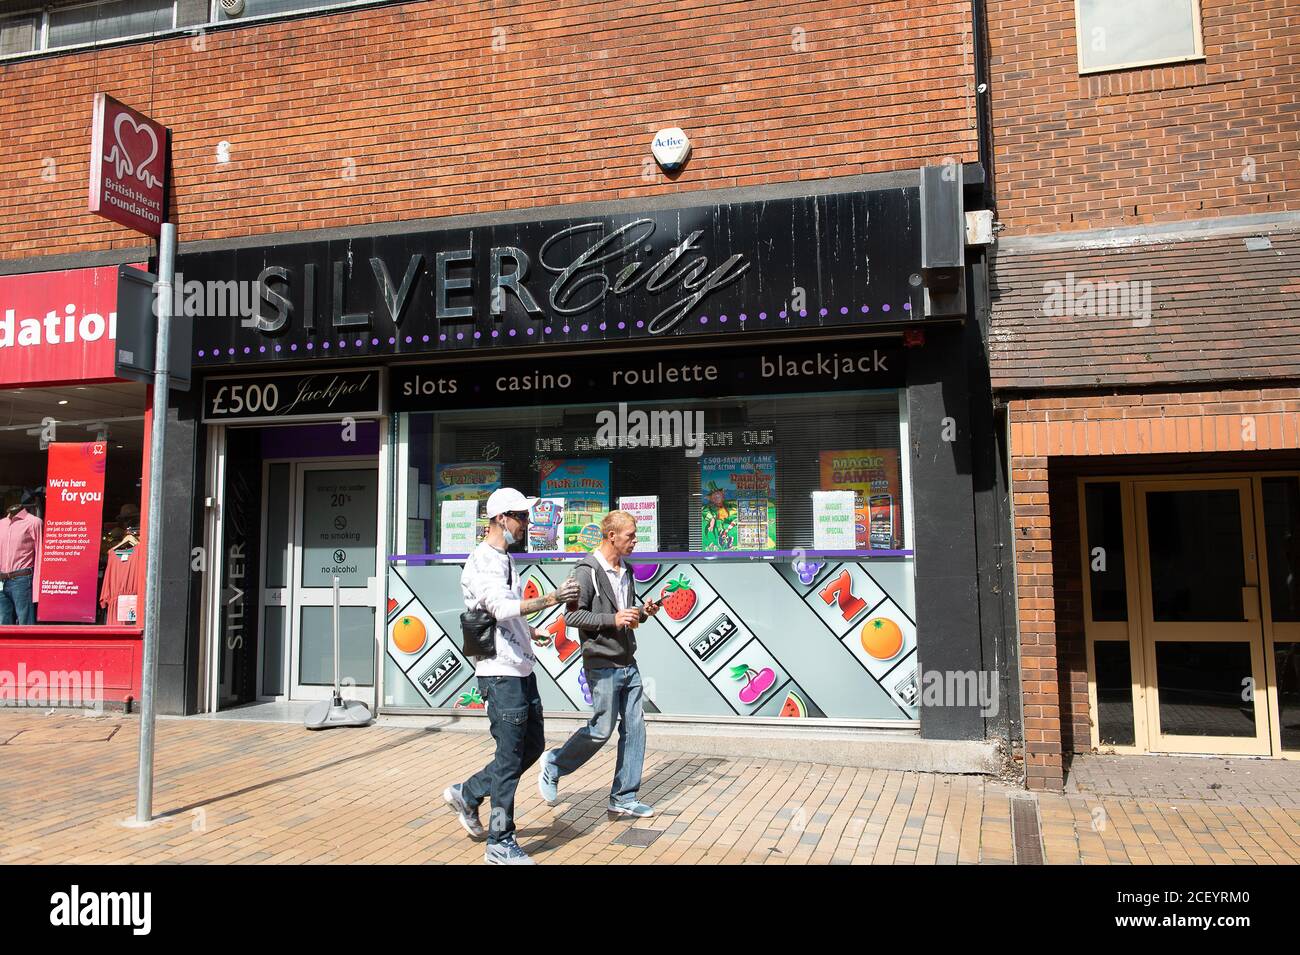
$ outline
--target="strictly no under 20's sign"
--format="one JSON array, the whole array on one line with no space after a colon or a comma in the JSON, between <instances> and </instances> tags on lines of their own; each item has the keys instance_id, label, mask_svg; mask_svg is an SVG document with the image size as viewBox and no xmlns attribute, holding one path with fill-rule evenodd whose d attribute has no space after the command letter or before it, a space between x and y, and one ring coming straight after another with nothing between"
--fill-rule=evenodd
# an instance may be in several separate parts
<instances>
[{"instance_id":1,"label":"strictly no under 20's sign","mask_svg":"<svg viewBox=\"0 0 1300 955\"><path fill-rule=\"evenodd\" d=\"M165 199L167 128L101 92L94 95L90 178L89 211L155 238L159 236L165 211Z\"/></svg>"}]
</instances>

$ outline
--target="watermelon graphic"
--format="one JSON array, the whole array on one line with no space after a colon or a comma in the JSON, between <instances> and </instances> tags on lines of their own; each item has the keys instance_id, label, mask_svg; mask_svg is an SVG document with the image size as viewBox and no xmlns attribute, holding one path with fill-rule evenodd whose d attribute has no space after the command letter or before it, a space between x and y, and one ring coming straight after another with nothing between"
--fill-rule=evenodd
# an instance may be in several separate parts
<instances>
[{"instance_id":1,"label":"watermelon graphic","mask_svg":"<svg viewBox=\"0 0 1300 955\"><path fill-rule=\"evenodd\" d=\"M535 578L530 576L525 582L522 593L522 600L530 600L542 596L545 592L541 585ZM526 619L530 621L534 621L541 616L544 610L539 610L527 615Z\"/></svg>"},{"instance_id":2,"label":"watermelon graphic","mask_svg":"<svg viewBox=\"0 0 1300 955\"><path fill-rule=\"evenodd\" d=\"M778 715L782 717L802 718L807 716L807 705L798 694L792 691L788 694Z\"/></svg>"}]
</instances>

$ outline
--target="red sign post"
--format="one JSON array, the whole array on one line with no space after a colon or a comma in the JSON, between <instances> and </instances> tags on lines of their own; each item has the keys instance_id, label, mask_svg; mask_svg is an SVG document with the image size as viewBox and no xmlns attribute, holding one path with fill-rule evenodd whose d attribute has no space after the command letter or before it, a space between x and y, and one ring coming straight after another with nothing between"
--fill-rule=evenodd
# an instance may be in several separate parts
<instances>
[{"instance_id":1,"label":"red sign post","mask_svg":"<svg viewBox=\"0 0 1300 955\"><path fill-rule=\"evenodd\" d=\"M165 214L165 196L167 128L103 93L97 93L94 97L90 174L89 211L155 238L159 237Z\"/></svg>"},{"instance_id":2,"label":"red sign post","mask_svg":"<svg viewBox=\"0 0 1300 955\"><path fill-rule=\"evenodd\" d=\"M42 542L38 607L38 620L43 621L94 623L96 618L97 592L107 448L107 442L54 443L49 446L46 488L46 508Z\"/></svg>"}]
</instances>

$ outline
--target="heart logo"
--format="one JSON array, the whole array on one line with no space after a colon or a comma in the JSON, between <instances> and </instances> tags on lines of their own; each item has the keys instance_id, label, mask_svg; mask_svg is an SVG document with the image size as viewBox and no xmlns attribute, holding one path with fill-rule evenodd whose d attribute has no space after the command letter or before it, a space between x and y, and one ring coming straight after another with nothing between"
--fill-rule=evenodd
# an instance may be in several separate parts
<instances>
[{"instance_id":1,"label":"heart logo","mask_svg":"<svg viewBox=\"0 0 1300 955\"><path fill-rule=\"evenodd\" d=\"M146 123L137 123L128 113L122 112L116 118L114 124L114 144L104 161L113 165L118 178L133 175L151 190L162 182L147 168L159 154L159 142L154 129ZM147 149L148 153L141 162L136 159Z\"/></svg>"}]
</instances>

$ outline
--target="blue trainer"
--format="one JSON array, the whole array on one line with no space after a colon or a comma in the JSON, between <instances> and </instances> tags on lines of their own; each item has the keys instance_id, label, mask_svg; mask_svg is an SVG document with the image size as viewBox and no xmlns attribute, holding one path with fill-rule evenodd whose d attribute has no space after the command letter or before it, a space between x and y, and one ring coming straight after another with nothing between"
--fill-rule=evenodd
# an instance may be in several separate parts
<instances>
[{"instance_id":1,"label":"blue trainer","mask_svg":"<svg viewBox=\"0 0 1300 955\"><path fill-rule=\"evenodd\" d=\"M533 865L537 864L521 849L514 836L510 835L500 842L496 843L490 843L487 847L484 859L485 863L491 865Z\"/></svg>"},{"instance_id":2,"label":"blue trainer","mask_svg":"<svg viewBox=\"0 0 1300 955\"><path fill-rule=\"evenodd\" d=\"M654 808L635 799L627 802L618 802L610 801L608 808L610 814L631 816L640 818L649 817L654 814Z\"/></svg>"},{"instance_id":3,"label":"blue trainer","mask_svg":"<svg viewBox=\"0 0 1300 955\"><path fill-rule=\"evenodd\" d=\"M538 787L541 798L551 807L559 802L558 791L559 774L554 765L554 751L547 751L542 755L538 777Z\"/></svg>"}]
</instances>

